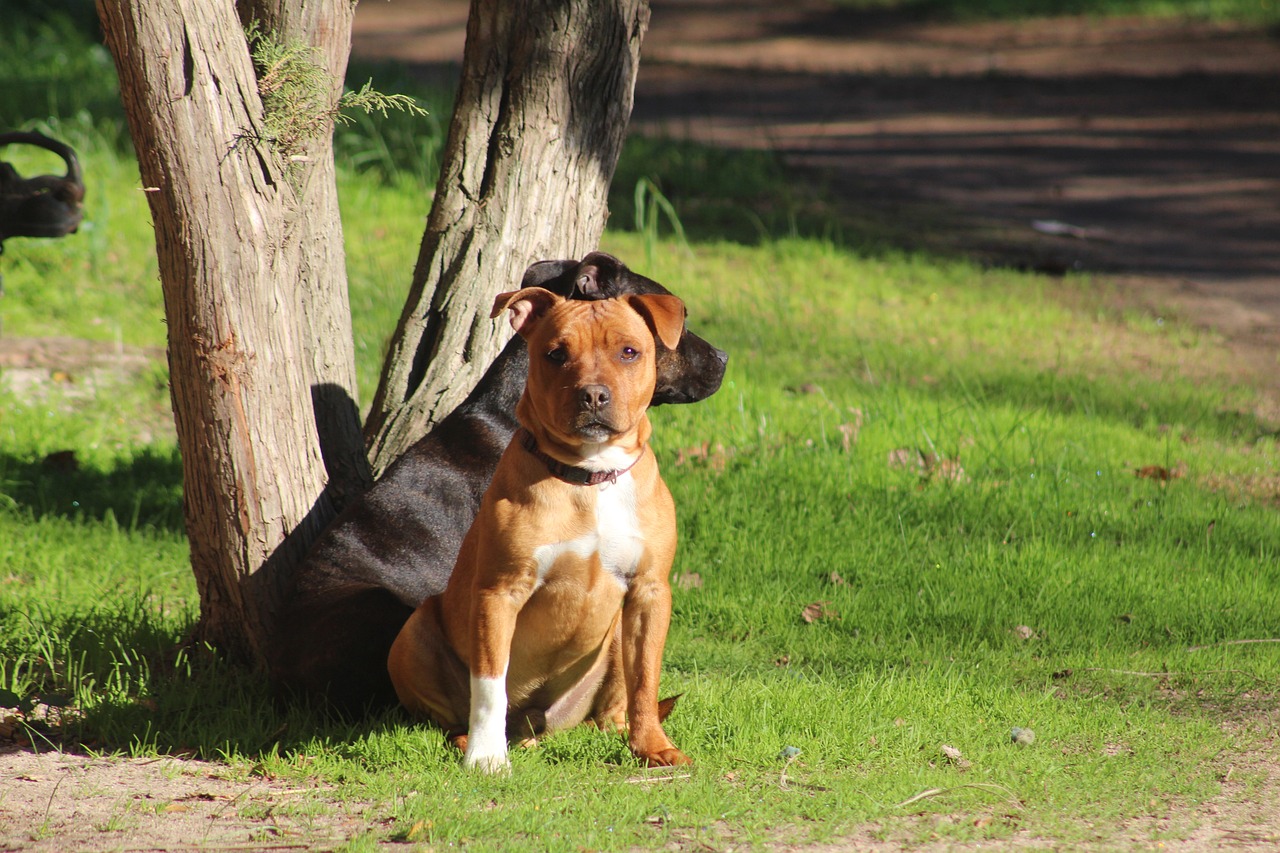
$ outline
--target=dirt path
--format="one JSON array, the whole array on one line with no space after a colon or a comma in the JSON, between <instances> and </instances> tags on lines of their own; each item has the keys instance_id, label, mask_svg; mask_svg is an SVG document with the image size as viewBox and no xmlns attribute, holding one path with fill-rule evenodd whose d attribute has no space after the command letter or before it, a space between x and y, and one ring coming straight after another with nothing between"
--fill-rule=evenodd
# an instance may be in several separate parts
<instances>
[{"instance_id":1,"label":"dirt path","mask_svg":"<svg viewBox=\"0 0 1280 853\"><path fill-rule=\"evenodd\" d=\"M140 759L102 758L0 749L0 851L131 851L333 849L364 832L380 818L362 813L361 806L340 802L319 782L304 786L250 775L221 764L174 758Z\"/></svg>"},{"instance_id":2,"label":"dirt path","mask_svg":"<svg viewBox=\"0 0 1280 853\"><path fill-rule=\"evenodd\" d=\"M946 232L922 235L923 242L991 260L1048 271L1096 271L1113 277L1132 302L1177 307L1192 322L1218 328L1234 343L1242 359L1273 378L1280 341L1280 60L1280 42L1258 30L1233 25L1073 18L970 24L928 23L887 12L861 12L814 0L786 3L769 0L655 0L638 83L633 127L641 132L692 138L712 144L773 149L792 165L814 170L857 210L893 216L910 205L927 205ZM355 55L396 58L446 76L462 55L467 4L458 0L396 0L362 5L356 20Z\"/></svg>"}]
</instances>

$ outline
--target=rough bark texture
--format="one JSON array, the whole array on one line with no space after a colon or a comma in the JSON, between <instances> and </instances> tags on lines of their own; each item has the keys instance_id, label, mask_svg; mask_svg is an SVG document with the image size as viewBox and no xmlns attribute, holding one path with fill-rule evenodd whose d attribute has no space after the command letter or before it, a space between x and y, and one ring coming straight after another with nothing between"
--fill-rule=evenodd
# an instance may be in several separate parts
<instances>
[{"instance_id":1,"label":"rough bark texture","mask_svg":"<svg viewBox=\"0 0 1280 853\"><path fill-rule=\"evenodd\" d=\"M275 153L257 141L261 134L261 107L243 29L232 5L216 0L98 0L99 15L120 76L122 94L154 220L169 339L172 396L183 463L186 521L202 609L196 635L243 659L259 662L284 578L279 568L291 566L332 511L324 494L325 480L309 384L308 343L299 339L297 282L303 277L302 248L288 233L299 214L296 196Z\"/></svg>"},{"instance_id":2,"label":"rough bark texture","mask_svg":"<svg viewBox=\"0 0 1280 853\"><path fill-rule=\"evenodd\" d=\"M578 257L595 248L607 216L607 193L631 112L640 45L650 16L646 0L472 0L462 76L440 179L406 307L393 340L365 430L375 473L379 473L468 394L510 333L487 317L495 294L517 285L526 266L537 259Z\"/></svg>"},{"instance_id":3,"label":"rough bark texture","mask_svg":"<svg viewBox=\"0 0 1280 853\"><path fill-rule=\"evenodd\" d=\"M306 141L288 167L289 180L302 203L290 209L286 224L287 239L300 247L297 286L299 337L306 354L304 362L329 481L328 490L338 509L348 498L372 484L360 420L342 226L339 209L330 125L324 132ZM350 49L355 0L324 0L318 3L293 0L240 0L237 5L243 24L256 20L262 29L283 43L300 42L309 46L331 82L326 98L335 106L342 95Z\"/></svg>"}]
</instances>

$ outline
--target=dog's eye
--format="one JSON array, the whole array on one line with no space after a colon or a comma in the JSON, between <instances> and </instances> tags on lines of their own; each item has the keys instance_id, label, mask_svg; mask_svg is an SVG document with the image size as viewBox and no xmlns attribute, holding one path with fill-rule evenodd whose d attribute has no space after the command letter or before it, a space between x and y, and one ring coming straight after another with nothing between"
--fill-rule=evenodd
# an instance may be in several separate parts
<instances>
[{"instance_id":1,"label":"dog's eye","mask_svg":"<svg viewBox=\"0 0 1280 853\"><path fill-rule=\"evenodd\" d=\"M568 356L568 352L566 348L562 346L558 346L546 353L546 358L554 364L561 365L567 361Z\"/></svg>"},{"instance_id":2,"label":"dog's eye","mask_svg":"<svg viewBox=\"0 0 1280 853\"><path fill-rule=\"evenodd\" d=\"M627 346L621 350L621 360L627 362L634 361L639 355L639 351L633 347Z\"/></svg>"}]
</instances>

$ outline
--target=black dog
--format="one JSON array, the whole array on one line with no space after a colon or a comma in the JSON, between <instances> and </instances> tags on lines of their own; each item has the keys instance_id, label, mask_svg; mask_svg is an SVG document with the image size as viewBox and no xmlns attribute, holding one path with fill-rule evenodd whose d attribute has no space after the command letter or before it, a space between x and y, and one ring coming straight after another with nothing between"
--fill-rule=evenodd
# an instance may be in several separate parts
<instances>
[{"instance_id":1,"label":"black dog","mask_svg":"<svg viewBox=\"0 0 1280 853\"><path fill-rule=\"evenodd\" d=\"M278 623L271 668L274 681L293 692L325 699L333 709L347 715L396 703L386 665L389 649L404 623L420 601L445 589L464 535L473 521L499 459L518 426L513 412L523 390L529 357L523 340L517 336L507 345L466 400L389 467L381 479L351 505L324 531L297 572L295 589ZM593 300L633 294L670 293L660 284L628 270L616 257L594 252L580 261L542 261L525 272L521 287L539 286L571 298ZM652 403L688 403L707 398L720 387L728 355L686 330L675 351L658 344L658 381Z\"/></svg>"}]
</instances>

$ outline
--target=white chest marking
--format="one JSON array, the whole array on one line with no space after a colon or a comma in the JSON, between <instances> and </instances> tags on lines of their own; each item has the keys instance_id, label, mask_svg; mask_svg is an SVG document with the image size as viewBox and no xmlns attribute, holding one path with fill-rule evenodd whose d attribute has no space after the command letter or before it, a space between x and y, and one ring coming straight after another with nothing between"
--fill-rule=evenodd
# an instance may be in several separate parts
<instances>
[{"instance_id":1,"label":"white chest marking","mask_svg":"<svg viewBox=\"0 0 1280 853\"><path fill-rule=\"evenodd\" d=\"M536 547L533 554L537 567L539 586L559 557L572 554L584 559L597 552L603 568L626 590L637 569L644 550L644 538L638 521L635 479L628 473L618 477L616 483L605 483L595 487L597 491L596 521L595 530L575 539Z\"/></svg>"}]
</instances>

